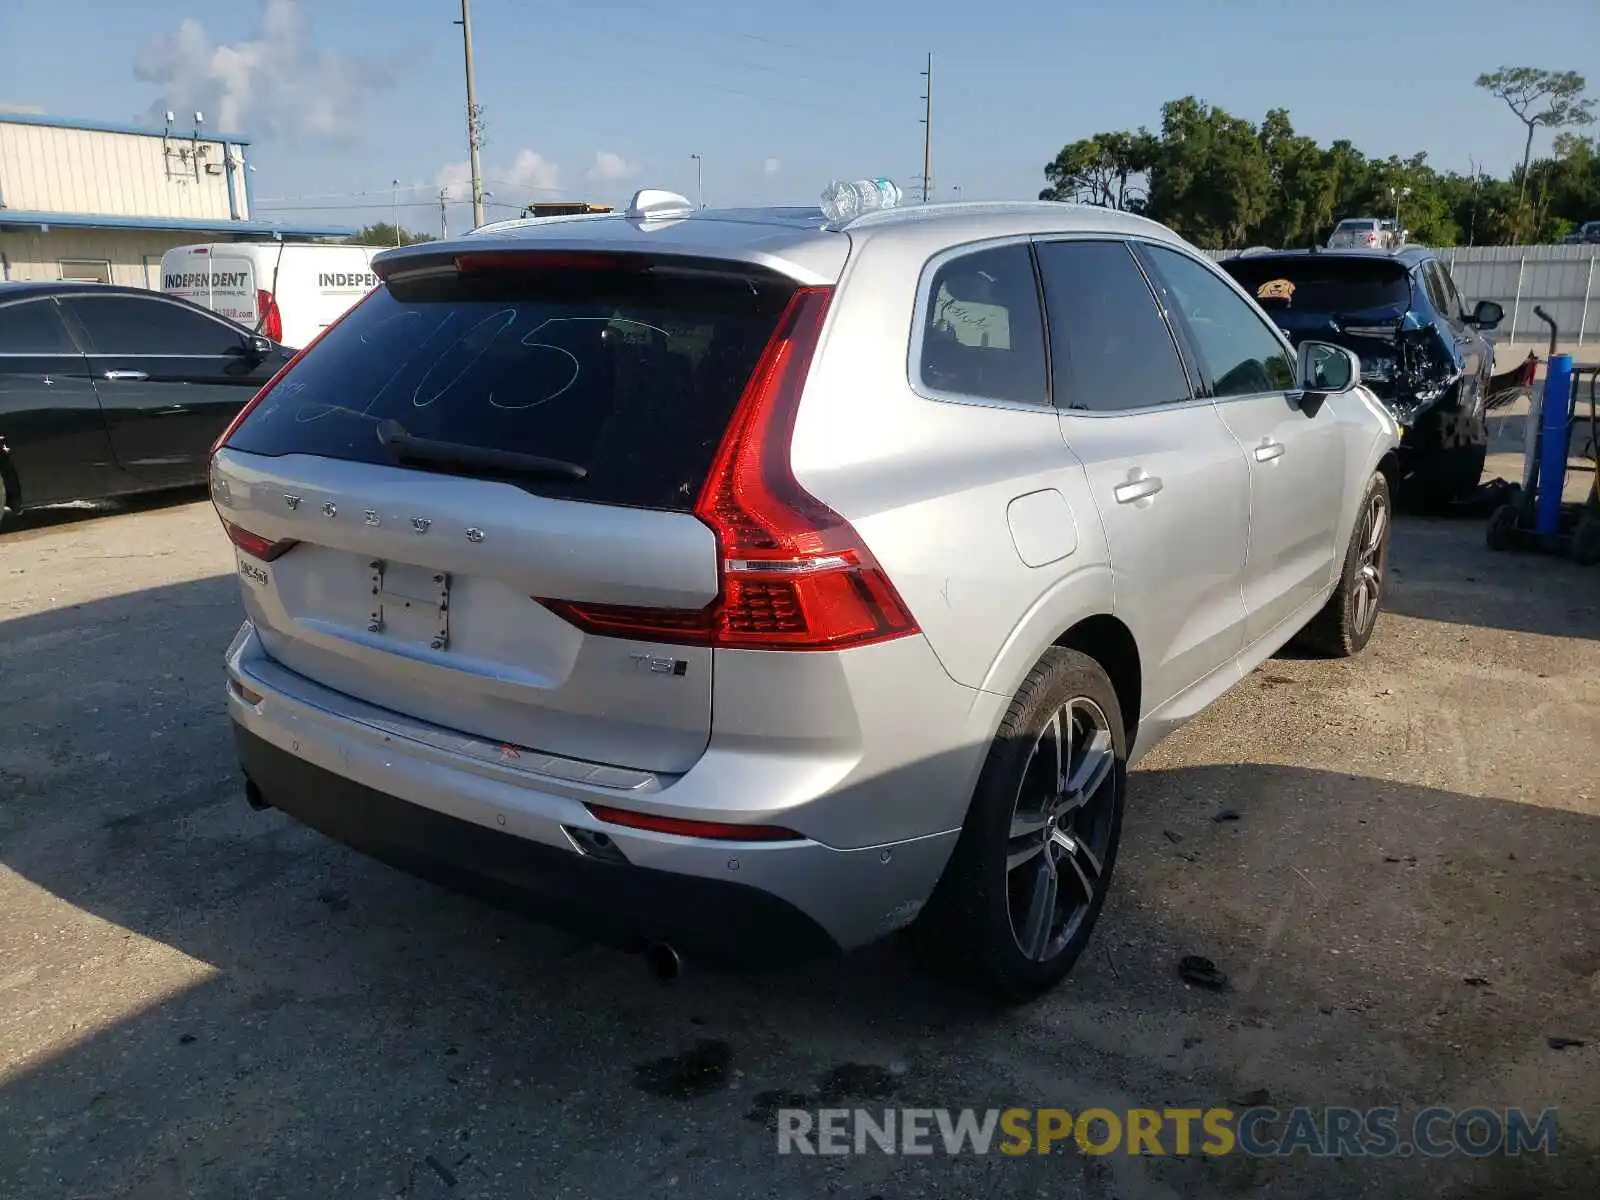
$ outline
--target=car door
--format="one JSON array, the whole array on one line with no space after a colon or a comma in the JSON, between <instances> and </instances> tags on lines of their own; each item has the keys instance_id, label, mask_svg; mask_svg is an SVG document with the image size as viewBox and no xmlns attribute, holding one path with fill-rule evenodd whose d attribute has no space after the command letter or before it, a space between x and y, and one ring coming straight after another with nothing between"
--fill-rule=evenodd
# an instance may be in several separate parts
<instances>
[{"instance_id":1,"label":"car door","mask_svg":"<svg viewBox=\"0 0 1600 1200\"><path fill-rule=\"evenodd\" d=\"M229 422L284 358L278 351L263 355L252 352L248 332L192 306L154 293L112 293L72 296L62 302L82 331L115 453L122 467L148 485L176 485L203 481L210 447Z\"/></svg>"},{"instance_id":2,"label":"car door","mask_svg":"<svg viewBox=\"0 0 1600 1200\"><path fill-rule=\"evenodd\" d=\"M0 305L0 470L9 465L8 504L16 506L95 498L117 492L121 479L86 358L72 339L53 298L44 296Z\"/></svg>"},{"instance_id":3,"label":"car door","mask_svg":"<svg viewBox=\"0 0 1600 1200\"><path fill-rule=\"evenodd\" d=\"M1182 352L1127 241L1069 238L1035 241L1048 315L1053 396L1064 441L1084 465L1105 527L1114 579L1116 611L1139 642L1144 675L1143 709L1149 713L1232 662L1242 649L1245 610L1239 583L1247 555L1249 472L1239 446L1208 399L1197 394Z\"/></svg>"},{"instance_id":4,"label":"car door","mask_svg":"<svg viewBox=\"0 0 1600 1200\"><path fill-rule=\"evenodd\" d=\"M1267 635L1319 597L1332 578L1339 552L1337 535L1344 508L1349 433L1334 404L1305 405L1296 389L1296 361L1283 336L1219 270L1195 256L1168 246L1144 242L1139 253L1148 264L1166 307L1191 347L1204 385L1220 416L1245 453L1249 471L1249 550L1244 576L1247 645Z\"/></svg>"}]
</instances>

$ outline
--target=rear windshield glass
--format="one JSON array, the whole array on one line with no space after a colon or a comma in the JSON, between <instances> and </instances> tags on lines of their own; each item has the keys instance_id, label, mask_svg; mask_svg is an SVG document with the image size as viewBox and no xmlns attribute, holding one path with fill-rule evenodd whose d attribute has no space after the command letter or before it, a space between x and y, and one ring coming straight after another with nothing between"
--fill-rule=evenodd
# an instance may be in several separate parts
<instances>
[{"instance_id":1,"label":"rear windshield glass","mask_svg":"<svg viewBox=\"0 0 1600 1200\"><path fill-rule=\"evenodd\" d=\"M1403 266L1393 262L1307 255L1297 259L1230 259L1219 264L1245 288L1266 311L1323 314L1355 313L1377 309L1406 309L1411 303L1410 286Z\"/></svg>"},{"instance_id":2,"label":"rear windshield glass","mask_svg":"<svg viewBox=\"0 0 1600 1200\"><path fill-rule=\"evenodd\" d=\"M1337 228L1345 230L1358 231L1371 230L1377 228L1377 222L1372 219L1354 219L1340 222Z\"/></svg>"},{"instance_id":3,"label":"rear windshield glass","mask_svg":"<svg viewBox=\"0 0 1600 1200\"><path fill-rule=\"evenodd\" d=\"M333 330L277 385L228 442L233 449L270 456L302 454L373 463L395 461L375 432L380 422L397 420L412 437L564 460L587 468L584 480L518 476L516 484L537 494L620 505L685 510L692 508L736 403L795 286L781 278L727 273L717 269L492 271L395 282L380 288ZM492 469L449 468L457 473L493 478Z\"/></svg>"}]
</instances>

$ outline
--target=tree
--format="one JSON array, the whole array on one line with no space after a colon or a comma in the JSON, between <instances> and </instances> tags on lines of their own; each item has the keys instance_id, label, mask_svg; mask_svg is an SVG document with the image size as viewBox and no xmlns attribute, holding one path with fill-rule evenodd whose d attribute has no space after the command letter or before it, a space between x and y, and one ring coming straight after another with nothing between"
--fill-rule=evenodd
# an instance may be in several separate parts
<instances>
[{"instance_id":1,"label":"tree","mask_svg":"<svg viewBox=\"0 0 1600 1200\"><path fill-rule=\"evenodd\" d=\"M1201 247L1227 250L1260 243L1288 247L1321 241L1339 218L1394 215L1398 200L1401 220L1415 239L1431 245L1506 244L1528 239L1557 240L1579 222L1600 218L1600 141L1568 132L1556 136L1553 158L1533 159L1504 178L1491 178L1474 164L1467 174L1435 170L1424 153L1372 160L1347 139L1325 146L1295 132L1287 110L1272 109L1257 126L1190 96L1164 105L1159 135L1146 130L1101 132L1067 144L1045 168L1043 199L1076 201L1139 212L1167 224ZM1543 124L1552 105L1546 103L1532 114ZM1587 100L1568 110L1587 115Z\"/></svg>"},{"instance_id":2,"label":"tree","mask_svg":"<svg viewBox=\"0 0 1600 1200\"><path fill-rule=\"evenodd\" d=\"M1254 125L1190 96L1163 105L1161 140L1151 173L1147 213L1200 246L1221 247L1248 245L1247 236L1259 228L1271 210L1275 197L1273 175Z\"/></svg>"},{"instance_id":3,"label":"tree","mask_svg":"<svg viewBox=\"0 0 1600 1200\"><path fill-rule=\"evenodd\" d=\"M1158 143L1145 129L1136 133L1118 132L1098 134L1067 145L1044 170L1049 186L1040 192L1040 199L1084 203L1121 210L1139 211L1143 206L1142 190L1132 181L1148 172L1153 165Z\"/></svg>"},{"instance_id":4,"label":"tree","mask_svg":"<svg viewBox=\"0 0 1600 1200\"><path fill-rule=\"evenodd\" d=\"M392 247L399 245L410 245L435 240L429 235L412 231L381 221L363 227L357 234L347 239L347 244Z\"/></svg>"},{"instance_id":5,"label":"tree","mask_svg":"<svg viewBox=\"0 0 1600 1200\"><path fill-rule=\"evenodd\" d=\"M1476 84L1502 100L1527 128L1518 203L1519 210L1525 198L1534 134L1539 126L1555 129L1586 125L1593 121L1594 100L1585 96L1586 79L1574 71L1558 72L1529 67L1502 67L1498 71L1479 75Z\"/></svg>"}]
</instances>

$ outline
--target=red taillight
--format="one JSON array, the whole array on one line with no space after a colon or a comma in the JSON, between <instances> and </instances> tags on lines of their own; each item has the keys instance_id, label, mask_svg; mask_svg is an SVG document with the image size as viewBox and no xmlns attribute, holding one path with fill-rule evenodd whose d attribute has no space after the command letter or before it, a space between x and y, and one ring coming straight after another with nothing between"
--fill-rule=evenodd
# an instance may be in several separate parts
<instances>
[{"instance_id":1,"label":"red taillight","mask_svg":"<svg viewBox=\"0 0 1600 1200\"><path fill-rule=\"evenodd\" d=\"M596 271L643 270L648 264L645 258L638 255L592 252L538 251L478 251L456 255L454 259L456 270L462 274L490 271Z\"/></svg>"},{"instance_id":2,"label":"red taillight","mask_svg":"<svg viewBox=\"0 0 1600 1200\"><path fill-rule=\"evenodd\" d=\"M265 562L274 561L298 544L297 539L285 539L273 541L246 529L223 518L222 523L231 542L245 552Z\"/></svg>"},{"instance_id":3,"label":"red taillight","mask_svg":"<svg viewBox=\"0 0 1600 1200\"><path fill-rule=\"evenodd\" d=\"M919 628L895 589L850 523L801 488L790 466L790 445L801 393L831 299L831 288L801 288L794 294L740 398L693 513L716 533L722 584L717 600L698 612L544 599L542 603L585 632L657 642L751 649L834 650L915 634Z\"/></svg>"},{"instance_id":4,"label":"red taillight","mask_svg":"<svg viewBox=\"0 0 1600 1200\"><path fill-rule=\"evenodd\" d=\"M276 342L281 342L283 335L281 312L272 292L264 289L258 289L256 297L260 331L265 336Z\"/></svg>"},{"instance_id":5,"label":"red taillight","mask_svg":"<svg viewBox=\"0 0 1600 1200\"><path fill-rule=\"evenodd\" d=\"M761 842L802 840L804 836L790 829L774 826L681 819L647 814L587 803L586 808L598 819L614 825L693 838L730 841Z\"/></svg>"}]
</instances>

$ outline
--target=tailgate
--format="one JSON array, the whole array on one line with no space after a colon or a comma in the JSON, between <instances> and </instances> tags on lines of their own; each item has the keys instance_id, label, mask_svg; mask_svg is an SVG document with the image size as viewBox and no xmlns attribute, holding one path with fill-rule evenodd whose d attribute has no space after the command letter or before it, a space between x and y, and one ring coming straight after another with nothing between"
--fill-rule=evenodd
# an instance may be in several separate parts
<instances>
[{"instance_id":1,"label":"tailgate","mask_svg":"<svg viewBox=\"0 0 1600 1200\"><path fill-rule=\"evenodd\" d=\"M524 256L468 272L431 270L412 280L392 278L354 309L265 393L213 460L213 496L233 532L246 605L267 653L290 670L364 702L507 746L657 772L686 771L704 751L711 729L711 650L585 633L541 600L693 612L716 601L719 585L717 537L691 512L738 399L795 286L792 280L751 268L648 269L605 261L530 266ZM390 432L399 426L409 440L402 451Z\"/></svg>"},{"instance_id":2,"label":"tailgate","mask_svg":"<svg viewBox=\"0 0 1600 1200\"><path fill-rule=\"evenodd\" d=\"M290 670L357 699L513 747L660 772L685 771L704 750L711 725L711 650L700 647L660 647L584 634L535 600L535 596L690 609L706 605L717 597L716 547L712 532L689 514L632 510L536 497L504 483L434 476L398 468L291 456L277 459L223 450L213 465L213 485L225 518L275 543L298 543L276 558L236 551L246 608L267 653Z\"/></svg>"}]
</instances>

